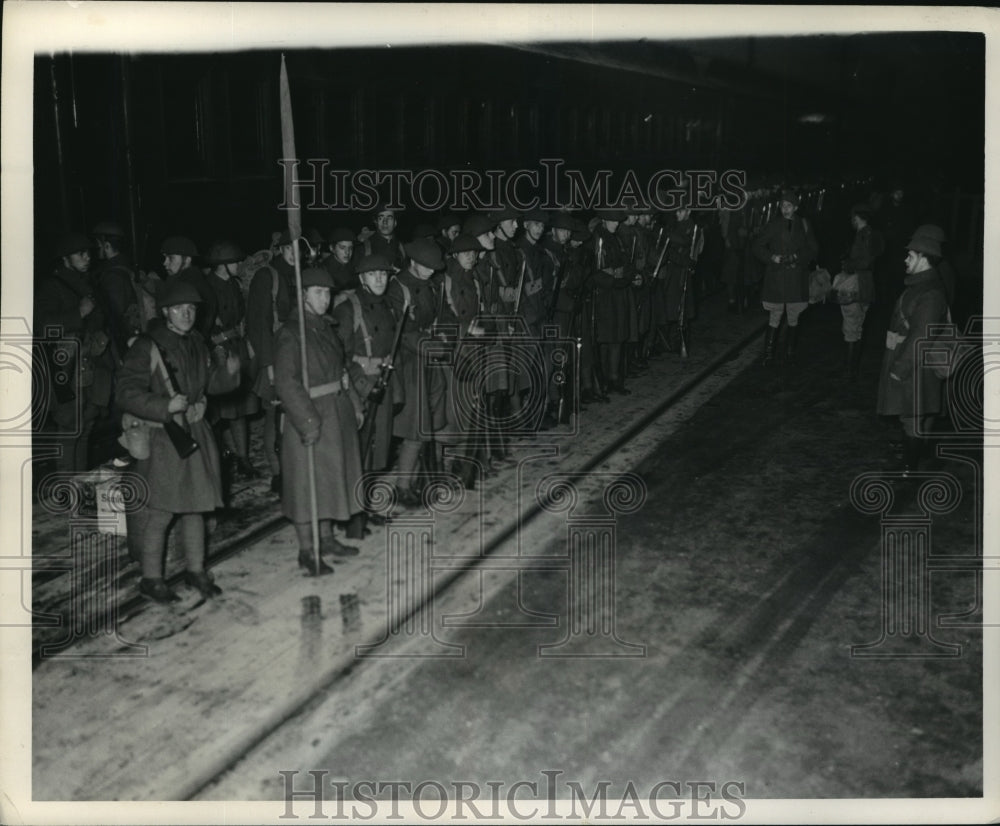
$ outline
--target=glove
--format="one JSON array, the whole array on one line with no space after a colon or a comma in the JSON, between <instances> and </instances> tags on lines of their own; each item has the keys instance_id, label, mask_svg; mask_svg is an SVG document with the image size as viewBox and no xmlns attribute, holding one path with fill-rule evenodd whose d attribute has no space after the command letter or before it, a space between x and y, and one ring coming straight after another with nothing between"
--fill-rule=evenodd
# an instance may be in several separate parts
<instances>
[{"instance_id":1,"label":"glove","mask_svg":"<svg viewBox=\"0 0 1000 826\"><path fill-rule=\"evenodd\" d=\"M373 404L377 405L382 402L385 396L386 389L384 384L377 384L372 387L367 396L367 400Z\"/></svg>"},{"instance_id":2,"label":"glove","mask_svg":"<svg viewBox=\"0 0 1000 826\"><path fill-rule=\"evenodd\" d=\"M309 428L301 434L301 440L303 445L307 447L314 445L319 441L321 430L321 421L308 420L306 424Z\"/></svg>"}]
</instances>

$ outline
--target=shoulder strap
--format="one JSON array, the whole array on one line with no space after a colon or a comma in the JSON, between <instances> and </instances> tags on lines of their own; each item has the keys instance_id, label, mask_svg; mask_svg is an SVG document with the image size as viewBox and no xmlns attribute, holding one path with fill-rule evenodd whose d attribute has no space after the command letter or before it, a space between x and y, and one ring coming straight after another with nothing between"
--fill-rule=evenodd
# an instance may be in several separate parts
<instances>
[{"instance_id":1,"label":"shoulder strap","mask_svg":"<svg viewBox=\"0 0 1000 826\"><path fill-rule=\"evenodd\" d=\"M155 341L150 337L151 353L151 366L150 370L151 374L159 370L164 381L167 391L172 397L178 394L174 387L159 348Z\"/></svg>"},{"instance_id":2,"label":"shoulder strap","mask_svg":"<svg viewBox=\"0 0 1000 826\"><path fill-rule=\"evenodd\" d=\"M407 285L401 280L397 280L403 294L404 298L404 307L410 307L412 313L412 300L410 291Z\"/></svg>"},{"instance_id":3,"label":"shoulder strap","mask_svg":"<svg viewBox=\"0 0 1000 826\"><path fill-rule=\"evenodd\" d=\"M354 290L349 290L346 295L352 306L354 318L354 331L360 332L365 346L366 356L371 359L372 353L371 338L365 322L361 305L360 300Z\"/></svg>"},{"instance_id":4,"label":"shoulder strap","mask_svg":"<svg viewBox=\"0 0 1000 826\"><path fill-rule=\"evenodd\" d=\"M276 331L281 326L278 317L277 300L280 284L279 279L280 277L276 269L269 264L266 265L272 275L271 303L272 307L272 331Z\"/></svg>"},{"instance_id":5,"label":"shoulder strap","mask_svg":"<svg viewBox=\"0 0 1000 826\"><path fill-rule=\"evenodd\" d=\"M452 278L450 274L446 272L444 275L444 282L443 287L445 292L445 296L448 305L457 318L459 315L457 309L454 304L452 293Z\"/></svg>"}]
</instances>

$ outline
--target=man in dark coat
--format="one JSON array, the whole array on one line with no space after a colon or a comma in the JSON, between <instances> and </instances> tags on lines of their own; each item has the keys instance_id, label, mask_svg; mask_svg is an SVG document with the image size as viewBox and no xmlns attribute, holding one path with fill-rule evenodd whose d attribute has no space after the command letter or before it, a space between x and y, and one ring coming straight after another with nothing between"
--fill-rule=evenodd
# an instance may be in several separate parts
<instances>
[{"instance_id":1,"label":"man in dark coat","mask_svg":"<svg viewBox=\"0 0 1000 826\"><path fill-rule=\"evenodd\" d=\"M627 254L617 234L620 224L625 218L625 211L618 209L598 211L599 224L595 225L590 245L593 252L595 268L591 280L593 288L594 337L597 344L602 375L610 391L623 395L631 394L624 382L622 350L631 337L632 306L627 291L633 277Z\"/></svg>"},{"instance_id":2,"label":"man in dark coat","mask_svg":"<svg viewBox=\"0 0 1000 826\"><path fill-rule=\"evenodd\" d=\"M500 319L512 315L512 302L505 301L501 293L508 284L497 252L494 231L497 227L495 219L487 215L472 215L463 224L463 234L475 239L482 248L474 268L474 275L480 286L483 317L492 336L484 366L485 378L480 388L485 397L488 428L487 439L490 444L490 461L495 464L504 462L508 454L503 422L509 421L510 400L517 377L511 348L507 337L507 322Z\"/></svg>"},{"instance_id":3,"label":"man in dark coat","mask_svg":"<svg viewBox=\"0 0 1000 826\"><path fill-rule=\"evenodd\" d=\"M349 381L345 353L328 311L332 298L333 281L328 272L321 268L307 268L301 273L303 314L301 325L305 330L307 373L302 363L300 320L295 312L274 335L275 391L284 408L286 420L282 432L282 512L294 524L299 544L299 565L314 576L333 572L321 559L317 565L312 541L310 480L308 474L308 447L313 447L321 553L342 557L358 555L358 548L341 544L332 534L332 521L348 521L362 509L355 499L355 490L363 472L357 431L359 416L348 395ZM304 384L304 375L308 375L308 391Z\"/></svg>"},{"instance_id":4,"label":"man in dark coat","mask_svg":"<svg viewBox=\"0 0 1000 826\"><path fill-rule=\"evenodd\" d=\"M395 210L387 204L382 204L378 207L374 220L375 232L366 227L358 237L359 243L355 245L354 256L355 262L373 254L382 254L394 268L398 270L404 268L406 261L406 255L403 244L396 235L398 221Z\"/></svg>"},{"instance_id":5,"label":"man in dark coat","mask_svg":"<svg viewBox=\"0 0 1000 826\"><path fill-rule=\"evenodd\" d=\"M129 259L123 252L124 232L120 226L111 222L104 221L96 225L91 232L98 254L99 263L93 270L93 277L98 298L106 317L113 350L117 362L121 361L132 339L142 331L143 324L138 303L135 272Z\"/></svg>"},{"instance_id":6,"label":"man in dark coat","mask_svg":"<svg viewBox=\"0 0 1000 826\"><path fill-rule=\"evenodd\" d=\"M421 353L421 344L437 337L436 326L444 301L443 284L433 276L445 266L439 247L431 240L419 240L405 246L405 252L409 265L391 280L387 292L389 302L398 318L404 311L408 316L402 337L400 373L404 388L405 404L393 421L393 434L402 439L399 449L396 480L397 498L402 505L413 506L420 502L412 484L422 450L434 449L434 455L426 457L429 465L440 467L440 457L433 436L445 424L445 383L441 370L429 363L427 353Z\"/></svg>"},{"instance_id":7,"label":"man in dark coat","mask_svg":"<svg viewBox=\"0 0 1000 826\"><path fill-rule=\"evenodd\" d=\"M192 240L184 236L170 236L164 240L160 251L163 256L163 266L167 281L178 279L191 284L196 288L202 300L198 307L196 327L207 342L217 313L215 297L202 270L192 264L198 256L198 251Z\"/></svg>"},{"instance_id":8,"label":"man in dark coat","mask_svg":"<svg viewBox=\"0 0 1000 826\"><path fill-rule=\"evenodd\" d=\"M36 294L36 330L42 335L49 327L58 333L58 341L43 352L48 360L49 392L47 397L51 419L59 435L56 440L62 451L55 461L57 469L64 472L79 472L88 469L88 444L96 420L105 414L111 399L113 363L106 320L90 275L90 240L82 233L72 233L60 239L55 248L57 264L52 273L40 284ZM69 377L69 381L59 381L62 375Z\"/></svg>"},{"instance_id":9,"label":"man in dark coat","mask_svg":"<svg viewBox=\"0 0 1000 826\"><path fill-rule=\"evenodd\" d=\"M334 283L335 294L348 290L354 290L357 286L357 278L352 260L355 243L355 236L348 228L340 227L331 232L329 240L332 250L331 255L324 260L323 265L331 275Z\"/></svg>"},{"instance_id":10,"label":"man in dark coat","mask_svg":"<svg viewBox=\"0 0 1000 826\"><path fill-rule=\"evenodd\" d=\"M388 467L392 434L394 408L404 402L403 388L397 369L391 369L385 382L380 380L390 358L395 366L399 366L399 354L392 352L398 320L386 296L390 277L395 272L383 255L372 255L358 262L359 287L336 294L333 312L336 333L343 344L350 382L350 394L355 407L367 417L361 432L365 437L360 444L365 472L382 471ZM345 534L352 539L361 539L365 532L366 512L354 514Z\"/></svg>"},{"instance_id":11,"label":"man in dark coat","mask_svg":"<svg viewBox=\"0 0 1000 826\"><path fill-rule=\"evenodd\" d=\"M851 381L858 378L864 321L867 311L875 296L875 285L873 271L875 262L884 249L881 234L870 225L871 211L867 204L860 203L851 208L851 223L855 230L855 235L848 253L841 263L841 270L848 278L855 276L857 283L857 292L852 295L844 295L842 290L839 300L843 319L843 333L847 349L847 375Z\"/></svg>"},{"instance_id":12,"label":"man in dark coat","mask_svg":"<svg viewBox=\"0 0 1000 826\"><path fill-rule=\"evenodd\" d=\"M515 240L514 245L521 255L524 275L520 290L517 314L522 318L529 335L536 342L540 342L553 282L553 261L546 253L542 243L548 217L542 210L532 210L523 216L524 232ZM530 364L519 371L518 380L519 405L515 400L515 409L526 409L530 411L545 410L548 397L548 382L551 364L543 352L544 346L532 346L521 351ZM546 415L542 428L549 428L555 423L551 415Z\"/></svg>"},{"instance_id":13,"label":"man in dark coat","mask_svg":"<svg viewBox=\"0 0 1000 826\"><path fill-rule=\"evenodd\" d=\"M666 323L666 338L670 352L681 352L681 338L687 336L687 328L695 314L695 286L693 282L697 260L702 239L689 208L681 207L674 214L674 218L666 225L666 241L667 245L663 268L663 286L659 296L663 304L659 315Z\"/></svg>"},{"instance_id":14,"label":"man in dark coat","mask_svg":"<svg viewBox=\"0 0 1000 826\"><path fill-rule=\"evenodd\" d=\"M226 459L235 473L247 479L257 478L259 474L251 464L249 450L249 426L247 417L256 414L260 408L259 398L251 391L253 378L245 334L245 299L236 277L238 265L246 257L234 242L223 240L212 244L206 257L206 264L211 268L206 280L215 298L216 314L210 333L210 344L214 351L221 354L233 354L239 357L242 365L240 384L229 393L213 399L209 407L209 417L220 436L220 444L228 442Z\"/></svg>"},{"instance_id":15,"label":"man in dark coat","mask_svg":"<svg viewBox=\"0 0 1000 826\"><path fill-rule=\"evenodd\" d=\"M799 315L808 307L808 276L810 265L817 257L818 247L811 225L803 218L796 216L800 197L789 189L782 192L779 206L780 214L772 218L753 242L753 251L758 260L766 264L761 295L763 307L769 314L769 325L765 335L764 366L773 364L779 328L783 315L787 314L786 358L790 363L794 360L798 336Z\"/></svg>"},{"instance_id":16,"label":"man in dark coat","mask_svg":"<svg viewBox=\"0 0 1000 826\"><path fill-rule=\"evenodd\" d=\"M271 489L276 493L281 490L281 466L278 454L274 447L277 441L277 399L274 389L274 334L293 313L297 300L295 287L294 250L289 234L285 230L278 239L278 254L252 276L247 298L246 333L253 360L254 380L253 391L258 397L264 410L264 451L272 474Z\"/></svg>"},{"instance_id":17,"label":"man in dark coat","mask_svg":"<svg viewBox=\"0 0 1000 826\"><path fill-rule=\"evenodd\" d=\"M944 289L935 266L940 257L941 250L939 242L925 235L915 234L906 246L904 290L896 302L889 324L878 392L877 414L899 417L904 433L904 471L910 472L918 470L924 442L922 435L929 431L935 416L942 411L942 382L929 367L918 364L918 342L928 340L928 326L947 323L948 309Z\"/></svg>"},{"instance_id":18,"label":"man in dark coat","mask_svg":"<svg viewBox=\"0 0 1000 826\"><path fill-rule=\"evenodd\" d=\"M205 546L204 514L223 505L220 462L214 436L205 416L207 394L224 393L234 388L239 380L240 359L232 355L223 360L213 360L199 332L195 329L197 304L202 300L192 284L175 278L162 284L157 300L164 320L151 322L146 333L137 339L126 355L116 392L119 408L137 419L123 422L126 432L134 427L147 428L148 450L137 458L134 469L148 484L148 501L141 511L128 514L129 545L140 558L142 570L139 592L155 601L166 603L179 599L162 578L166 535L176 518L185 554L187 582L208 598L221 592L204 568ZM163 426L170 423L187 432L198 448L182 457Z\"/></svg>"},{"instance_id":19,"label":"man in dark coat","mask_svg":"<svg viewBox=\"0 0 1000 826\"><path fill-rule=\"evenodd\" d=\"M443 280L444 298L439 325L454 348L452 364L443 367L447 388L446 402L447 440L457 448L453 469L469 491L475 488L479 447L482 441L481 426L485 416L486 392L481 381L486 364L487 350L475 342L486 334L482 314L482 289L475 273L475 267L483 248L475 237L459 234L452 241Z\"/></svg>"},{"instance_id":20,"label":"man in dark coat","mask_svg":"<svg viewBox=\"0 0 1000 826\"><path fill-rule=\"evenodd\" d=\"M435 239L441 248L443 254L449 254L451 249L451 245L454 240L461 232L461 220L455 214L449 213L442 216L437 223L437 235Z\"/></svg>"}]
</instances>

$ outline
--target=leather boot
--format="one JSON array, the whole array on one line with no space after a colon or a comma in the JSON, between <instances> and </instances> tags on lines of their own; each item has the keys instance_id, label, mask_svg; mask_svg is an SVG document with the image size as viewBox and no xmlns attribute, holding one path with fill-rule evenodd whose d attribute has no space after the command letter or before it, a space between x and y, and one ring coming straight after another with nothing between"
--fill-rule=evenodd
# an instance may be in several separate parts
<instances>
[{"instance_id":1,"label":"leather boot","mask_svg":"<svg viewBox=\"0 0 1000 826\"><path fill-rule=\"evenodd\" d=\"M345 528L345 536L350 539L361 540L371 533L367 526L368 518L366 512L360 512L352 515ZM321 539L321 552L323 551L322 538Z\"/></svg>"},{"instance_id":2,"label":"leather boot","mask_svg":"<svg viewBox=\"0 0 1000 826\"><path fill-rule=\"evenodd\" d=\"M320 536L320 548L321 554L331 555L338 558L342 558L358 556L360 552L357 547L342 544L332 535ZM363 522L364 514L360 514L361 519L359 523L363 526ZM354 523L354 516L352 516L351 523Z\"/></svg>"},{"instance_id":3,"label":"leather boot","mask_svg":"<svg viewBox=\"0 0 1000 826\"><path fill-rule=\"evenodd\" d=\"M208 572L203 570L197 572L189 571L185 571L184 576L185 582L200 592L203 597L210 598L221 594L222 590L219 586L215 584L214 577Z\"/></svg>"},{"instance_id":4,"label":"leather boot","mask_svg":"<svg viewBox=\"0 0 1000 826\"><path fill-rule=\"evenodd\" d=\"M320 559L318 568L316 564L315 556L312 549L302 549L299 551L298 562L299 566L308 572L310 576L320 576L332 574L334 570Z\"/></svg>"},{"instance_id":5,"label":"leather boot","mask_svg":"<svg viewBox=\"0 0 1000 826\"><path fill-rule=\"evenodd\" d=\"M774 362L776 346L778 334L778 328L768 326L766 330L765 337L763 360L763 366L766 367L772 366Z\"/></svg>"},{"instance_id":6,"label":"leather boot","mask_svg":"<svg viewBox=\"0 0 1000 826\"><path fill-rule=\"evenodd\" d=\"M798 326L793 327L789 326L786 333L786 362L794 365L797 351L798 333Z\"/></svg>"},{"instance_id":7,"label":"leather boot","mask_svg":"<svg viewBox=\"0 0 1000 826\"><path fill-rule=\"evenodd\" d=\"M178 602L180 598L165 582L162 578L142 578L139 583L138 590L144 596L160 604L168 604L174 602Z\"/></svg>"}]
</instances>

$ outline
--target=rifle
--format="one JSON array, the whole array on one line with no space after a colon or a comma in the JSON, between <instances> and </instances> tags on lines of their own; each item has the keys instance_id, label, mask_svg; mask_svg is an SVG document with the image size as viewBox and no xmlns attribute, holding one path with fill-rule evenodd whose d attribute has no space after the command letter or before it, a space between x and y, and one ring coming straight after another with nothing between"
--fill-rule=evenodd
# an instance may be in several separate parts
<instances>
[{"instance_id":1,"label":"rifle","mask_svg":"<svg viewBox=\"0 0 1000 826\"><path fill-rule=\"evenodd\" d=\"M563 274L566 258L568 252L564 250L564 256L560 260L558 269L555 276L555 282L551 301L546 313L546 322L551 323L553 319L556 309L559 295L561 290Z\"/></svg>"},{"instance_id":2,"label":"rifle","mask_svg":"<svg viewBox=\"0 0 1000 826\"><path fill-rule=\"evenodd\" d=\"M199 445L183 427L177 423L176 418L172 418L164 423L164 429L179 457L185 459L199 449ZM168 389L177 394L177 382L173 369L167 362L166 358L161 358L160 362L163 366L164 376L167 380ZM181 414L173 414L176 416Z\"/></svg>"},{"instance_id":3,"label":"rifle","mask_svg":"<svg viewBox=\"0 0 1000 826\"><path fill-rule=\"evenodd\" d=\"M600 347L597 340L596 299L596 287L591 286L590 293L592 360L592 367L601 395L605 394L607 385L601 361ZM598 270L602 269L603 257L603 237L598 237L595 263Z\"/></svg>"},{"instance_id":4,"label":"rifle","mask_svg":"<svg viewBox=\"0 0 1000 826\"><path fill-rule=\"evenodd\" d=\"M514 315L518 314L523 289L523 285L527 262L525 255L522 260L522 266L517 289L517 293L513 310Z\"/></svg>"},{"instance_id":5,"label":"rifle","mask_svg":"<svg viewBox=\"0 0 1000 826\"><path fill-rule=\"evenodd\" d=\"M404 308L397 326L389 356L381 363L379 374L365 401L364 408L364 418L360 433L360 443L362 447L362 467L368 467L370 460L370 455L373 447L375 432L375 418L379 407L384 399L385 393L398 349L406 319L406 307L404 303Z\"/></svg>"},{"instance_id":6,"label":"rifle","mask_svg":"<svg viewBox=\"0 0 1000 826\"><path fill-rule=\"evenodd\" d=\"M682 358L688 358L688 353L684 330L685 324L686 297L690 273L697 261L698 224L694 224L692 231L692 239L690 252L691 266L685 266L682 278L682 282L680 304L678 314L678 325L680 333L680 354Z\"/></svg>"}]
</instances>

